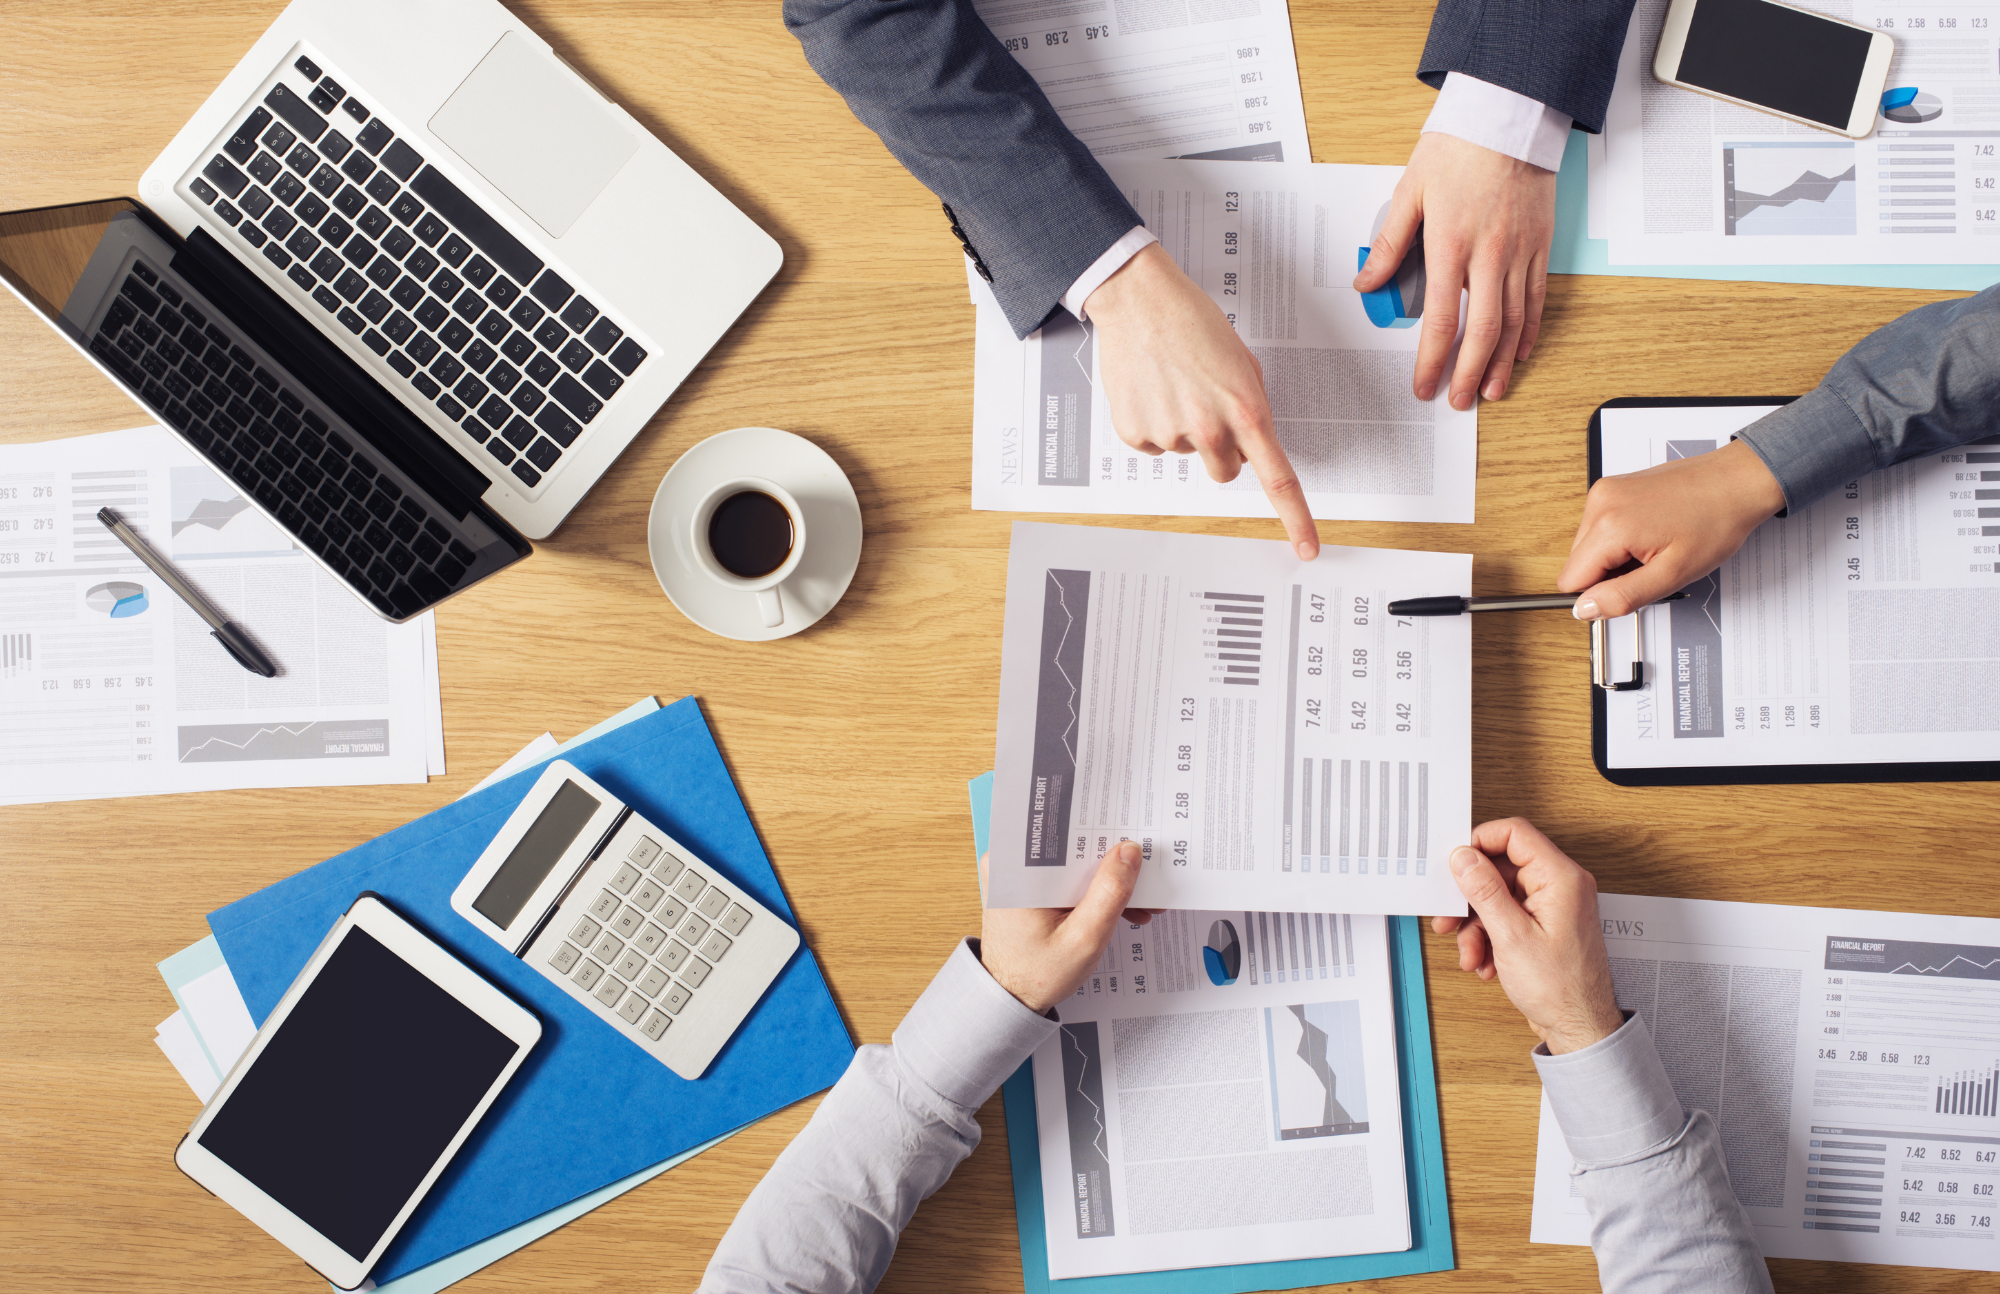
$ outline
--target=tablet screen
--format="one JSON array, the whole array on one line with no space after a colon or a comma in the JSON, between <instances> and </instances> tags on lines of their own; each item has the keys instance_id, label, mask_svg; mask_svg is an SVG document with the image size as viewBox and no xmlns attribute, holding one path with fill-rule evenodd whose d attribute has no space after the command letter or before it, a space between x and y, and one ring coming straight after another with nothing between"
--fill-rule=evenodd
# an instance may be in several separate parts
<instances>
[{"instance_id":1,"label":"tablet screen","mask_svg":"<svg viewBox=\"0 0 2000 1294\"><path fill-rule=\"evenodd\" d=\"M198 1143L355 1259L365 1259L517 1051L517 1044L358 926L346 935L200 1137Z\"/></svg>"}]
</instances>

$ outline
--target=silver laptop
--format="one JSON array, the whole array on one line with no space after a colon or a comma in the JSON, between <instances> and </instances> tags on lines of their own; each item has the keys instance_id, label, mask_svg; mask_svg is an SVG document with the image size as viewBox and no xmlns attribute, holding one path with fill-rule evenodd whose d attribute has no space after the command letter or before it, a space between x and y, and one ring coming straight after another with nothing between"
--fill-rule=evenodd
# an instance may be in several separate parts
<instances>
[{"instance_id":1,"label":"silver laptop","mask_svg":"<svg viewBox=\"0 0 2000 1294\"><path fill-rule=\"evenodd\" d=\"M527 554L527 541L549 535L781 266L779 245L494 0L298 0L284 11L141 178L141 202L6 216L0 270L13 288L245 490L244 494L381 614L400 621ZM58 269L23 234L63 249ZM95 234L87 262L76 240Z\"/></svg>"}]
</instances>

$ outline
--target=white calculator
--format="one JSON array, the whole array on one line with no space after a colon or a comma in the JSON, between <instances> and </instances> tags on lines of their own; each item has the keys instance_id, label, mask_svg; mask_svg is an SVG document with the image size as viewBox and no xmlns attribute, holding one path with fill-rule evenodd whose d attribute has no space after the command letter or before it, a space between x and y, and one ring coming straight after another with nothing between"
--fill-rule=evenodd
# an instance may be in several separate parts
<instances>
[{"instance_id":1,"label":"white calculator","mask_svg":"<svg viewBox=\"0 0 2000 1294\"><path fill-rule=\"evenodd\" d=\"M698 1079L800 946L798 931L573 766L559 759L552 762L452 895L453 909L683 1079Z\"/></svg>"}]
</instances>

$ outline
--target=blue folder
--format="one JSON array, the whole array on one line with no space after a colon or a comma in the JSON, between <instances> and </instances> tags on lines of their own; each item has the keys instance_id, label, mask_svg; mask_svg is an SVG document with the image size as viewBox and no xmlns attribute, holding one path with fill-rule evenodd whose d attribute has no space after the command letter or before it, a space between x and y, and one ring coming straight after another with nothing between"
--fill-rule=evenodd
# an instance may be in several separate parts
<instances>
[{"instance_id":1,"label":"blue folder","mask_svg":"<svg viewBox=\"0 0 2000 1294\"><path fill-rule=\"evenodd\" d=\"M536 766L211 914L208 920L254 1019L262 1024L339 915L363 889L376 891L458 956L530 1006L544 1023L542 1040L370 1275L381 1284L832 1085L844 1071L855 1049L813 956L803 947L700 1080L681 1080L451 910L450 894L534 783L543 765ZM795 919L695 699L688 698L566 753L570 762L688 846L706 863L790 921Z\"/></svg>"},{"instance_id":2,"label":"blue folder","mask_svg":"<svg viewBox=\"0 0 2000 1294\"><path fill-rule=\"evenodd\" d=\"M1059 1280L1049 1279L1032 1061L1025 1062L1003 1085L1002 1091L1026 1294L1235 1294L1368 1280L1454 1268L1434 1064L1428 1020L1419 917L1387 918L1389 951L1396 992L1394 1000L1412 1246L1403 1252L1247 1264ZM993 774L989 771L969 783L976 854L984 854L988 841Z\"/></svg>"}]
</instances>

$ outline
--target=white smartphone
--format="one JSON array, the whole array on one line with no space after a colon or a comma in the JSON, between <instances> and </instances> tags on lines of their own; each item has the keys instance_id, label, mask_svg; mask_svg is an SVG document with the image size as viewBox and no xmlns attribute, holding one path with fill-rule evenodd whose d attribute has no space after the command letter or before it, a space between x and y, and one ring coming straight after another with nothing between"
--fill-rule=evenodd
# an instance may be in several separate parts
<instances>
[{"instance_id":1,"label":"white smartphone","mask_svg":"<svg viewBox=\"0 0 2000 1294\"><path fill-rule=\"evenodd\" d=\"M1652 70L1659 81L1852 138L1863 138L1873 130L1895 46L1886 33L1770 0L1671 0L1656 50Z\"/></svg>"},{"instance_id":2,"label":"white smartphone","mask_svg":"<svg viewBox=\"0 0 2000 1294\"><path fill-rule=\"evenodd\" d=\"M363 894L336 923L177 1148L176 1163L188 1176L284 1244L334 1286L356 1289L542 1035L535 1016L370 894Z\"/></svg>"}]
</instances>

